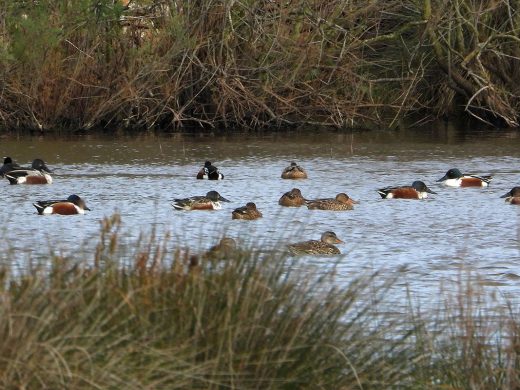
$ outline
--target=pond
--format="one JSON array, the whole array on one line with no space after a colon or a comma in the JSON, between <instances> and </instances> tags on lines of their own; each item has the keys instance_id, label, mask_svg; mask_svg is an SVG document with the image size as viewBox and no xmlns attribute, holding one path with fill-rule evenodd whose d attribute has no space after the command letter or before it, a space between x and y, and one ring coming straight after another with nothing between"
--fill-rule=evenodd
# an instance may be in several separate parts
<instances>
[{"instance_id":1,"label":"pond","mask_svg":"<svg viewBox=\"0 0 520 390\"><path fill-rule=\"evenodd\" d=\"M346 243L338 245L343 254L339 257L301 257L301 265L313 265L317 271L334 266L339 281L377 270L391 274L402 271L406 284L419 296L427 297L443 283L458 280L467 269L473 270L483 285L495 286L506 296L517 296L520 273L520 207L507 204L499 197L520 183L520 131L460 131L448 126L425 128L415 131L375 131L369 132L211 136L176 135L127 137L80 136L76 137L3 137L0 152L25 166L40 156L53 171L53 185L11 185L2 179L3 206L0 210L2 236L0 262L14 261L19 268L45 257L52 251L64 257L94 248L98 241L100 221L118 211L121 215L125 242L134 242L137 237L154 229L159 237L166 233L171 234L171 245L203 250L215 244L224 235L236 238L240 245L284 251L288 243L319 238L323 231L332 230ZM286 208L278 205L279 196L294 187L300 188L306 198L332 197L343 191L359 202L353 211L340 212L312 211L305 208ZM73 193L80 195L92 210L81 216L39 216L32 203L38 200L64 198ZM217 211L173 211L172 199L204 194L214 189L231 201ZM477 174L491 174L494 178L488 188L448 188L436 182L450 167ZM424 200L381 199L376 190L386 186L409 185L416 180L422 180L437 193ZM255 221L231 220L231 210L253 200L265 217ZM196 180L195 175L208 158L226 175L223 181ZM307 169L309 179L296 181L280 179L281 170L294 160Z\"/></svg>"}]
</instances>

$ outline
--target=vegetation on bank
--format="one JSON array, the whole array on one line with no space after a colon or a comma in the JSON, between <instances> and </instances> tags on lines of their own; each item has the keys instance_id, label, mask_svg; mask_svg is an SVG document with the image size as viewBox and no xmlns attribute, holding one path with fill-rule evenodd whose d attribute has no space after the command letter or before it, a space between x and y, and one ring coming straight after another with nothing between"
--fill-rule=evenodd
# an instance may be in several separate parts
<instances>
[{"instance_id":1,"label":"vegetation on bank","mask_svg":"<svg viewBox=\"0 0 520 390\"><path fill-rule=\"evenodd\" d=\"M104 220L100 238L95 254L76 259L53 257L48 264L33 265L21 270L4 263L0 269L0 387L32 389L51 388L114 388L137 389L147 388L316 389L375 389L388 388L411 389L508 389L518 387L520 370L518 360L519 321L515 312L502 315L486 306L477 292L467 285L437 314L421 315L409 305L409 312L389 311L388 299L395 284L377 275L361 276L342 287L333 282L333 272L311 272L299 263L297 273L291 267L293 260L282 254L267 256L248 250L238 251L217 259L166 249L168 238L158 239L153 234L126 248L118 244L121 233L118 215ZM132 260L122 261L121 253L128 253L134 251Z\"/></svg>"},{"instance_id":2,"label":"vegetation on bank","mask_svg":"<svg viewBox=\"0 0 520 390\"><path fill-rule=\"evenodd\" d=\"M20 1L2 0L0 4L0 125L6 129L30 128L45 131L51 129L86 130L95 128L158 129L207 129L239 127L243 129L313 124L339 127L376 126L391 127L404 118L428 119L462 115L500 126L518 126L520 105L518 79L520 68L520 5L517 1L495 0L480 1L400 0L344 1L299 0L294 1L247 0L235 1L213 0L134 0Z\"/></svg>"}]
</instances>

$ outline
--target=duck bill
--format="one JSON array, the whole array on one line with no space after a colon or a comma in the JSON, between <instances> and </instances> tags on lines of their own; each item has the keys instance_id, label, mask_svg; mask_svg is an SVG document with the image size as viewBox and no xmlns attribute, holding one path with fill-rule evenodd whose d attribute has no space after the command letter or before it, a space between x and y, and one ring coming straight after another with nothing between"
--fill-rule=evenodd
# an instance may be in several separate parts
<instances>
[{"instance_id":1,"label":"duck bill","mask_svg":"<svg viewBox=\"0 0 520 390\"><path fill-rule=\"evenodd\" d=\"M227 199L221 196L220 195L219 201L224 202L229 202L231 201Z\"/></svg>"},{"instance_id":2,"label":"duck bill","mask_svg":"<svg viewBox=\"0 0 520 390\"><path fill-rule=\"evenodd\" d=\"M45 171L49 173L52 173L52 171L45 165L41 167L41 170Z\"/></svg>"},{"instance_id":3,"label":"duck bill","mask_svg":"<svg viewBox=\"0 0 520 390\"><path fill-rule=\"evenodd\" d=\"M511 196L511 192L509 192L505 194L501 196L499 197L501 198L507 198Z\"/></svg>"},{"instance_id":4,"label":"duck bill","mask_svg":"<svg viewBox=\"0 0 520 390\"><path fill-rule=\"evenodd\" d=\"M437 194L437 193L428 188L426 188L426 192L433 194Z\"/></svg>"},{"instance_id":5,"label":"duck bill","mask_svg":"<svg viewBox=\"0 0 520 390\"><path fill-rule=\"evenodd\" d=\"M91 211L91 209L86 206L85 205L84 210L89 211Z\"/></svg>"},{"instance_id":6,"label":"duck bill","mask_svg":"<svg viewBox=\"0 0 520 390\"><path fill-rule=\"evenodd\" d=\"M448 178L446 175L441 178L441 179L435 181L438 182L442 182L447 180Z\"/></svg>"},{"instance_id":7,"label":"duck bill","mask_svg":"<svg viewBox=\"0 0 520 390\"><path fill-rule=\"evenodd\" d=\"M335 243L340 244L340 243L344 243L344 241L343 241L338 238L336 238Z\"/></svg>"}]
</instances>

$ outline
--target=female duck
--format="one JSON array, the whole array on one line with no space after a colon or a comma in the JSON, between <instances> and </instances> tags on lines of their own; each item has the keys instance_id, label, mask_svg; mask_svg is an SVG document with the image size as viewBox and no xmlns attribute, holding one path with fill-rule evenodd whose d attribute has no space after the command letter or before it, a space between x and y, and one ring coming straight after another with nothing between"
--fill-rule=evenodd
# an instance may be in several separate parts
<instances>
[{"instance_id":1,"label":"female duck","mask_svg":"<svg viewBox=\"0 0 520 390\"><path fill-rule=\"evenodd\" d=\"M515 186L507 193L500 197L505 199L505 201L511 204L518 205L520 205L520 186Z\"/></svg>"},{"instance_id":2,"label":"female duck","mask_svg":"<svg viewBox=\"0 0 520 390\"><path fill-rule=\"evenodd\" d=\"M293 189L283 194L282 196L279 200L279 205L287 207L299 207L305 204L306 200L302 195L301 191L297 188L293 188Z\"/></svg>"},{"instance_id":3,"label":"female duck","mask_svg":"<svg viewBox=\"0 0 520 390\"><path fill-rule=\"evenodd\" d=\"M237 253L237 245L236 241L232 238L228 237L223 237L219 242L219 243L213 246L207 251L203 254L202 258L213 260L220 260L226 258L228 258L233 255Z\"/></svg>"},{"instance_id":4,"label":"female duck","mask_svg":"<svg viewBox=\"0 0 520 390\"><path fill-rule=\"evenodd\" d=\"M311 200L307 201L307 205L308 209L315 210L325 210L338 211L351 210L353 209L353 205L359 203L354 200L344 193L340 193L334 198L330 198Z\"/></svg>"},{"instance_id":5,"label":"female duck","mask_svg":"<svg viewBox=\"0 0 520 390\"><path fill-rule=\"evenodd\" d=\"M257 210L256 204L252 202L247 202L246 206L235 209L232 213L232 219L253 220L263 217L261 212Z\"/></svg>"},{"instance_id":6,"label":"female duck","mask_svg":"<svg viewBox=\"0 0 520 390\"><path fill-rule=\"evenodd\" d=\"M305 170L295 162L291 162L290 166L286 167L283 171L281 175L282 180L283 179L307 179L307 174Z\"/></svg>"},{"instance_id":7,"label":"female duck","mask_svg":"<svg viewBox=\"0 0 520 390\"><path fill-rule=\"evenodd\" d=\"M292 244L288 246L289 250L292 254L298 255L305 254L322 255L326 255L341 254L340 250L332 244L344 243L336 235L333 231L325 231L321 236L321 240L311 240L303 242Z\"/></svg>"}]
</instances>

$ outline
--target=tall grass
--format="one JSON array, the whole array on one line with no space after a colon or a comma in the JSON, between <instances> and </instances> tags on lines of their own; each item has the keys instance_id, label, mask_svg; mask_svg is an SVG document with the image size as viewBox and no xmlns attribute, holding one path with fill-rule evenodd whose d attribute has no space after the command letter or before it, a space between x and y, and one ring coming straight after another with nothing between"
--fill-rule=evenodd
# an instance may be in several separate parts
<instances>
[{"instance_id":1,"label":"tall grass","mask_svg":"<svg viewBox=\"0 0 520 390\"><path fill-rule=\"evenodd\" d=\"M135 0L128 7L115 0L86 0L68 1L41 0L37 2L4 2L0 7L0 124L7 128L87 130L94 128L163 129L251 129L286 126L323 125L339 127L352 126L394 126L402 119L418 116L424 120L447 115L465 115L501 125L514 126L518 124L519 103L516 79L518 68L518 7L505 0L477 2L462 0L451 2L432 0L323 1L211 0L207 1Z\"/></svg>"},{"instance_id":2,"label":"tall grass","mask_svg":"<svg viewBox=\"0 0 520 390\"><path fill-rule=\"evenodd\" d=\"M299 265L300 273L293 270L294 261L283 254L268 256L242 249L222 260L211 260L202 255L166 249L165 240L150 235L146 241L135 244L133 260L129 262L120 258L119 221L117 216L105 220L96 253L78 259L50 258L49 263L29 267L15 274L4 264L0 273L0 388L241 388L379 389L384 388L473 388L484 389L513 388L518 385L518 320L513 313L498 320L485 312L476 292L463 288L442 315L427 316L410 311L397 316L386 311L384 302L395 283L376 274L358 277L342 288L331 282L333 275L326 273L317 276Z\"/></svg>"}]
</instances>

